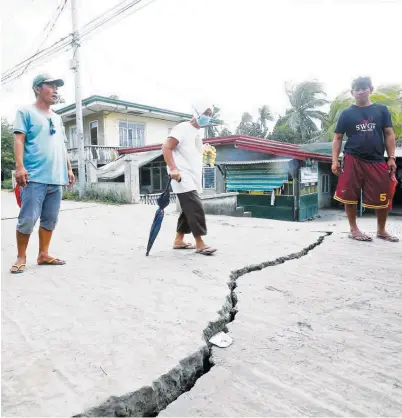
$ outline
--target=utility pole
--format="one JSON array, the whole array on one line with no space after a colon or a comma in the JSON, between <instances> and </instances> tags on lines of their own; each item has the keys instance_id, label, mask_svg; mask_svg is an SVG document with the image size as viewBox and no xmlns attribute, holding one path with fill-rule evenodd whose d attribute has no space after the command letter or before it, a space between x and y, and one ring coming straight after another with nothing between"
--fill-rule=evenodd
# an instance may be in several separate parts
<instances>
[{"instance_id":1,"label":"utility pole","mask_svg":"<svg viewBox=\"0 0 402 418\"><path fill-rule=\"evenodd\" d=\"M86 180L85 171L85 157L84 140L83 123L82 106L81 85L80 62L80 38L78 26L77 0L71 0L72 20L73 38L72 42L73 46L73 57L71 67L75 74L75 90L76 112L76 120L78 148L78 166L79 188L79 196L83 197L85 193L85 184Z\"/></svg>"}]
</instances>

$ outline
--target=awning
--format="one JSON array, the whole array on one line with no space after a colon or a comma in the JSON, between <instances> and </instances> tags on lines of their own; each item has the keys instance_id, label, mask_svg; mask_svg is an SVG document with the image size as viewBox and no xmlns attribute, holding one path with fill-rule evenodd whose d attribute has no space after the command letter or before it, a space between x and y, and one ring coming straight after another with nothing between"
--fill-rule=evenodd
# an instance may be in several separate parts
<instances>
[{"instance_id":1,"label":"awning","mask_svg":"<svg viewBox=\"0 0 402 418\"><path fill-rule=\"evenodd\" d=\"M98 169L97 174L98 179L107 180L112 180L124 174L125 168L125 162L128 160L133 161L139 168L151 162L162 155L162 150L157 151L152 151L134 154L131 154L125 157L122 157L117 160L110 163Z\"/></svg>"},{"instance_id":2,"label":"awning","mask_svg":"<svg viewBox=\"0 0 402 418\"><path fill-rule=\"evenodd\" d=\"M261 191L270 192L283 186L288 180L288 168L275 164L271 164L264 167L254 165L250 166L228 165L227 167L226 180L226 191Z\"/></svg>"}]
</instances>

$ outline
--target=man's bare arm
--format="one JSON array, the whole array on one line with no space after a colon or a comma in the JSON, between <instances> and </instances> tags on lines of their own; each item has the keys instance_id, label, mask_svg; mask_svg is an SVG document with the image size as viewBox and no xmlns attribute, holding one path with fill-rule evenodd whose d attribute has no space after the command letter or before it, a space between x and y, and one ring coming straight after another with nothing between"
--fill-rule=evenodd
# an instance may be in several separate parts
<instances>
[{"instance_id":1,"label":"man's bare arm","mask_svg":"<svg viewBox=\"0 0 402 418\"><path fill-rule=\"evenodd\" d=\"M343 134L337 133L336 132L333 139L332 150L332 159L333 163L338 162L341 151L342 146Z\"/></svg>"},{"instance_id":2,"label":"man's bare arm","mask_svg":"<svg viewBox=\"0 0 402 418\"><path fill-rule=\"evenodd\" d=\"M15 133L14 136L14 152L16 164L16 169L20 168L24 166L23 162L24 156L25 134L21 133Z\"/></svg>"},{"instance_id":3,"label":"man's bare arm","mask_svg":"<svg viewBox=\"0 0 402 418\"><path fill-rule=\"evenodd\" d=\"M175 164L172 151L176 148L179 143L180 142L176 139L171 137L168 137L162 148L164 159L170 171L178 170Z\"/></svg>"},{"instance_id":4,"label":"man's bare arm","mask_svg":"<svg viewBox=\"0 0 402 418\"><path fill-rule=\"evenodd\" d=\"M72 171L72 167L70 161L68 153L68 150L67 152L67 165L68 171Z\"/></svg>"},{"instance_id":5,"label":"man's bare arm","mask_svg":"<svg viewBox=\"0 0 402 418\"><path fill-rule=\"evenodd\" d=\"M20 186L25 187L28 181L28 174L24 166L24 151L25 139L26 135L23 133L14 133L14 153L16 164L16 171L15 175L16 177L16 181Z\"/></svg>"},{"instance_id":6,"label":"man's bare arm","mask_svg":"<svg viewBox=\"0 0 402 418\"><path fill-rule=\"evenodd\" d=\"M395 134L393 128L389 127L384 129L385 145L386 150L388 155L388 157L395 157L395 150L396 146L395 139Z\"/></svg>"}]
</instances>

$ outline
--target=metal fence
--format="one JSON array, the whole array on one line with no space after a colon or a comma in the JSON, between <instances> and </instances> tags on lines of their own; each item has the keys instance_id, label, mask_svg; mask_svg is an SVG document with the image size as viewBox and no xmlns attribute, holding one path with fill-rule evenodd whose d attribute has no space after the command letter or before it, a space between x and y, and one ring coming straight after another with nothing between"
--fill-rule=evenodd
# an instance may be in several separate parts
<instances>
[{"instance_id":1,"label":"metal fence","mask_svg":"<svg viewBox=\"0 0 402 418\"><path fill-rule=\"evenodd\" d=\"M140 197L140 203L150 205L157 205L157 200L161 194L162 193L158 193L156 194L141 194ZM177 199L177 198L176 194L172 193L170 195L170 203L176 203Z\"/></svg>"}]
</instances>

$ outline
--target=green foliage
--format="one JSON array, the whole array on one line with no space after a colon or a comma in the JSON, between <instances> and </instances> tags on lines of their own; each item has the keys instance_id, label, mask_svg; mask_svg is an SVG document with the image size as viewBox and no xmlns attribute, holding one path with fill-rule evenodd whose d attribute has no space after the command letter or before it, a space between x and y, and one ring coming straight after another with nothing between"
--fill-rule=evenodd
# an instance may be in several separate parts
<instances>
[{"instance_id":1,"label":"green foliage","mask_svg":"<svg viewBox=\"0 0 402 418\"><path fill-rule=\"evenodd\" d=\"M15 167L15 163L13 147L14 147L14 142L12 129L6 119L1 119L1 173L2 179L11 179L11 172Z\"/></svg>"},{"instance_id":2,"label":"green foliage","mask_svg":"<svg viewBox=\"0 0 402 418\"><path fill-rule=\"evenodd\" d=\"M10 178L8 179L7 179L1 182L1 189L6 190L13 190L12 183L12 179Z\"/></svg>"},{"instance_id":3,"label":"green foliage","mask_svg":"<svg viewBox=\"0 0 402 418\"><path fill-rule=\"evenodd\" d=\"M96 202L115 205L123 204L127 203L119 194L110 192L108 193L103 193L97 190L92 189L90 186L86 188L85 197L81 198L79 197L79 193L77 189L70 190L65 188L63 192L63 200L79 201L86 202Z\"/></svg>"},{"instance_id":4,"label":"green foliage","mask_svg":"<svg viewBox=\"0 0 402 418\"><path fill-rule=\"evenodd\" d=\"M296 144L301 143L301 136L300 132L295 132L288 126L286 122L286 118L280 116L277 121L271 134L267 137L272 140L283 142Z\"/></svg>"},{"instance_id":5,"label":"green foliage","mask_svg":"<svg viewBox=\"0 0 402 418\"><path fill-rule=\"evenodd\" d=\"M267 122L273 120L273 118L270 109L267 105L263 105L262 107L257 110L259 115L257 121L253 121L251 114L247 112L243 113L241 121L236 130L236 135L245 135L260 138L267 138L268 132Z\"/></svg>"},{"instance_id":6,"label":"green foliage","mask_svg":"<svg viewBox=\"0 0 402 418\"><path fill-rule=\"evenodd\" d=\"M220 137L224 137L231 136L233 135L231 131L226 127L225 127L220 131L219 135Z\"/></svg>"},{"instance_id":7,"label":"green foliage","mask_svg":"<svg viewBox=\"0 0 402 418\"><path fill-rule=\"evenodd\" d=\"M316 135L319 130L314 121L317 120L323 123L326 118L326 113L318 109L327 104L326 94L323 89L322 84L317 81L306 81L293 86L286 85L286 90L291 106L287 111L284 119L288 127L301 138L300 142L304 143L307 142Z\"/></svg>"}]
</instances>

